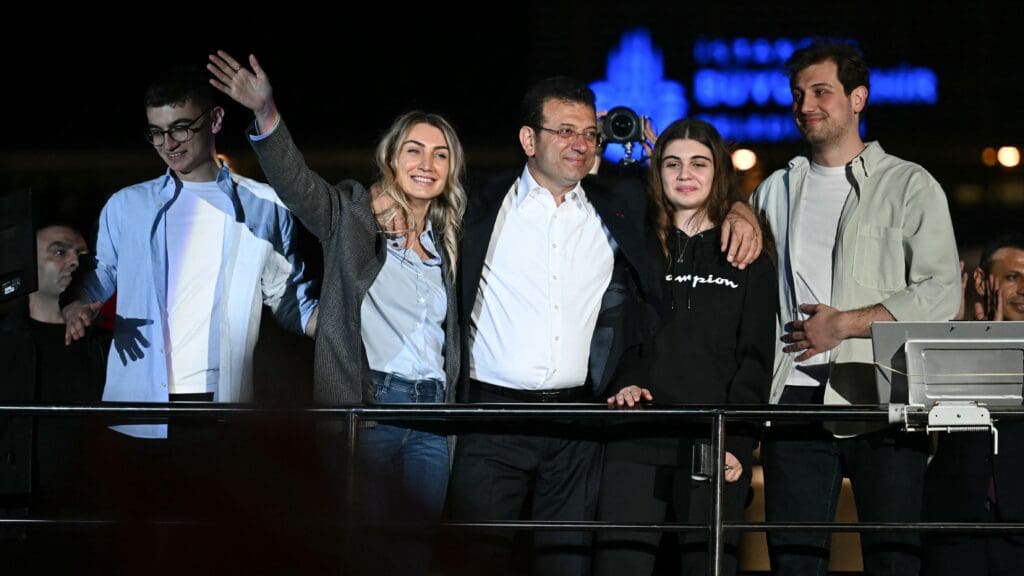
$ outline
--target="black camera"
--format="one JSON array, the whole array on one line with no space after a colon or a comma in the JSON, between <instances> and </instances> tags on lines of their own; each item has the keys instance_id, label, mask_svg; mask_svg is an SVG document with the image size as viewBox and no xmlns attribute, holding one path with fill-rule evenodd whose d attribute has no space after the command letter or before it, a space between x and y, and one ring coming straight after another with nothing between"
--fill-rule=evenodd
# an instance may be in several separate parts
<instances>
[{"instance_id":1,"label":"black camera","mask_svg":"<svg viewBox=\"0 0 1024 576\"><path fill-rule=\"evenodd\" d=\"M602 129L606 142L622 144L632 142L642 142L644 138L643 133L644 126L641 117L633 110L624 106L618 106L611 109L602 119Z\"/></svg>"}]
</instances>

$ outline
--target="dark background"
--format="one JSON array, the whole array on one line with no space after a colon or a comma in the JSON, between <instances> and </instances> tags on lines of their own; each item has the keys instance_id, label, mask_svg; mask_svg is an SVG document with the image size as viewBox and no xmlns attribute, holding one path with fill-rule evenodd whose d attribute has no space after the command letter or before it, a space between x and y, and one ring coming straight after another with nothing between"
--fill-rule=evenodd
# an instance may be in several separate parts
<instances>
[{"instance_id":1,"label":"dark background","mask_svg":"<svg viewBox=\"0 0 1024 576\"><path fill-rule=\"evenodd\" d=\"M665 75L690 86L694 70L693 43L699 37L801 38L812 34L857 38L870 65L880 68L908 64L933 68L939 77L939 104L934 107L867 108L868 133L890 152L923 165L939 179L948 194L958 240L964 248L1024 222L1024 170L982 167L981 150L989 146L1024 145L1024 78L1020 42L1024 2L855 1L597 1L478 2L457 13L449 3L318 3L314 9L293 3L229 4L220 3L102 4L71 8L52 2L7 3L0 13L0 192L32 186L41 212L71 221L90 236L104 201L118 188L163 174L164 165L141 136L145 120L141 97L149 79L168 64L205 63L207 54L221 47L238 57L254 51L273 80L279 105L310 164L329 178L370 177L371 145L395 115L415 107L440 112L451 118L466 146L469 166L482 170L522 165L517 141L519 100L530 82L554 74L571 74L589 82L603 77L606 56L625 30L645 26L665 56ZM282 332L266 313L254 361L257 397L260 401L303 404L309 400L313 361L310 340ZM242 134L249 112L227 104L226 129L219 138L219 148L240 172L262 178ZM256 470L276 482L282 461L295 466L295 449L312 443L274 429L280 448L269 438L252 444L272 447ZM748 188L802 149L799 143L752 145L762 163L744 180ZM321 494L307 485L316 474L293 473L307 491L282 484L282 492ZM662 127L673 119L655 119Z\"/></svg>"},{"instance_id":2,"label":"dark background","mask_svg":"<svg viewBox=\"0 0 1024 576\"><path fill-rule=\"evenodd\" d=\"M164 168L140 136L144 123L141 94L155 72L172 63L205 63L207 53L222 47L238 57L254 51L270 75L280 107L311 163L329 178L370 177L370 147L395 115L414 107L443 113L452 120L466 145L469 165L481 171L521 163L516 137L519 98L532 80L563 72L591 82L603 77L607 54L627 28L646 27L665 56L665 75L691 86L694 40L699 37L799 37L824 34L858 39L871 66L892 67L905 63L933 68L939 76L939 105L867 108L868 133L890 152L925 165L940 180L949 195L960 241L973 242L997 229L1019 226L1024 198L1021 170L982 167L979 156L984 147L1021 143L1024 84L1017 40L1024 10L1021 3L979 2L946 7L934 2L725 2L592 2L488 2L460 12L446 4L320 4L319 10L285 4L259 9L254 5L168 4L128 10L105 7L68 9L45 1L14 9L3 17L1 104L5 116L0 148L0 189L29 186L48 204L91 224L107 196L122 186L158 175ZM231 103L219 147L241 171L261 178L242 135L248 112ZM748 179L748 187L802 149L799 142L754 146L762 161Z\"/></svg>"}]
</instances>

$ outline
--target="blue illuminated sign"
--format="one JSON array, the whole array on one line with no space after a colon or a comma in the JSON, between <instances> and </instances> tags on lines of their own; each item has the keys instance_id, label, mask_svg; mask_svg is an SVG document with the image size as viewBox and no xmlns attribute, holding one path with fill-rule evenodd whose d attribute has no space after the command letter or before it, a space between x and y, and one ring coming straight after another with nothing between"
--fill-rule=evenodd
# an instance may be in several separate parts
<instances>
[{"instance_id":1,"label":"blue illuminated sign","mask_svg":"<svg viewBox=\"0 0 1024 576\"><path fill-rule=\"evenodd\" d=\"M750 105L761 106L790 106L792 99L788 79L781 70L775 69L754 70L750 69L700 69L694 75L694 98L699 106L709 108L717 107L738 108Z\"/></svg>"},{"instance_id":2,"label":"blue illuminated sign","mask_svg":"<svg viewBox=\"0 0 1024 576\"><path fill-rule=\"evenodd\" d=\"M807 44L810 40L795 41L786 37L774 40L741 38L729 39L702 39L696 41L694 47L694 61L698 66L728 68L726 67L764 66L782 67L795 50Z\"/></svg>"},{"instance_id":3,"label":"blue illuminated sign","mask_svg":"<svg viewBox=\"0 0 1024 576\"><path fill-rule=\"evenodd\" d=\"M695 41L693 57L697 67L692 80L693 115L711 121L728 140L754 142L794 140L801 138L789 111L792 99L784 64L794 51L810 43L810 38L702 38ZM598 110L605 110L617 105L624 105L653 118L657 128L687 114L688 103L684 85L664 77L663 55L654 45L647 30L633 30L624 33L620 44L609 53L606 79L590 84L597 96ZM895 68L874 69L871 73L870 104L875 105L935 105L938 100L938 77L932 69L904 64ZM604 155L611 160L618 160L623 154L620 146L609 146Z\"/></svg>"},{"instance_id":4,"label":"blue illuminated sign","mask_svg":"<svg viewBox=\"0 0 1024 576\"><path fill-rule=\"evenodd\" d=\"M737 108L750 105L759 106L775 105L788 107L792 101L788 77L782 69L765 69L761 70L741 69L718 70L714 69L701 69L694 74L694 99L699 106ZM931 69L916 67L901 67L894 69L879 69L871 72L870 102L874 105L883 104L893 105L922 104L932 105L937 103L937 77Z\"/></svg>"},{"instance_id":5,"label":"blue illuminated sign","mask_svg":"<svg viewBox=\"0 0 1024 576\"><path fill-rule=\"evenodd\" d=\"M664 77L664 58L662 52L654 47L650 34L643 29L624 33L619 46L610 52L607 62L607 77L590 85L595 92L597 110L604 111L617 106L627 106L642 115L651 117L656 122L660 119L664 120L663 126L675 119L683 117L688 113L688 103L683 84ZM608 145L603 156L612 161L619 161L624 155L623 147L616 145ZM634 158L640 158L640 149L633 151Z\"/></svg>"}]
</instances>

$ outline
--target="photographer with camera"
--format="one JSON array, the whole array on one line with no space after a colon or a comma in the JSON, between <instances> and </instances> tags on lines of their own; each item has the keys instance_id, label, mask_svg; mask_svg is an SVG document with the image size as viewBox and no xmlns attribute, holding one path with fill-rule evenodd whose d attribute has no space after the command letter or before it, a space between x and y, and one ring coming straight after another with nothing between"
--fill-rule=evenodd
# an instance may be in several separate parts
<instances>
[{"instance_id":1,"label":"photographer with camera","mask_svg":"<svg viewBox=\"0 0 1024 576\"><path fill-rule=\"evenodd\" d=\"M601 149L595 157L595 161L589 175L597 175L602 167L608 165L602 162L602 153L609 143L622 145L624 149L624 157L614 165L616 175L625 178L643 178L644 171L642 164L651 154L657 135L649 118L641 115L627 106L617 106L607 111L598 111L597 115L602 139ZM633 147L637 142L641 145L643 152L640 158L633 158Z\"/></svg>"},{"instance_id":2,"label":"photographer with camera","mask_svg":"<svg viewBox=\"0 0 1024 576\"><path fill-rule=\"evenodd\" d=\"M638 160L642 161L650 155L656 136L650 123L650 119L639 115L629 107L623 106L617 106L605 113L600 114L602 130L605 137L605 143L614 143L624 145L625 155L621 162L626 165L638 162L632 155L633 144L638 142L642 145L645 155Z\"/></svg>"}]
</instances>

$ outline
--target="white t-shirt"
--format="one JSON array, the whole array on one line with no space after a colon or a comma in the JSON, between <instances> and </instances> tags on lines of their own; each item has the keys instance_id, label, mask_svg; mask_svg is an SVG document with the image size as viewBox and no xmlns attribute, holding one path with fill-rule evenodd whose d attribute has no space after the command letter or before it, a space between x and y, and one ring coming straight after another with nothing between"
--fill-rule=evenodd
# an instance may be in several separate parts
<instances>
[{"instance_id":1,"label":"white t-shirt","mask_svg":"<svg viewBox=\"0 0 1024 576\"><path fill-rule=\"evenodd\" d=\"M811 162L805 188L796 205L798 224L795 229L793 263L794 287L797 304L831 304L833 268L833 254L839 222L844 205L852 187L846 175L846 166L830 167L818 165ZM818 386L824 383L800 370L801 366L828 364L830 353L826 351L798 364L785 384L796 386ZM808 316L798 311L793 317L804 319Z\"/></svg>"},{"instance_id":2,"label":"white t-shirt","mask_svg":"<svg viewBox=\"0 0 1024 576\"><path fill-rule=\"evenodd\" d=\"M184 182L179 196L168 209L166 221L167 247L167 304L169 339L171 350L171 376L169 392L173 394L216 392L219 369L219 342L216 327L219 320L218 289L227 214L231 212L229 198L214 181L200 183Z\"/></svg>"}]
</instances>

